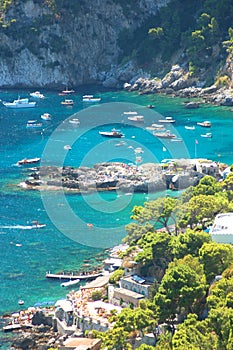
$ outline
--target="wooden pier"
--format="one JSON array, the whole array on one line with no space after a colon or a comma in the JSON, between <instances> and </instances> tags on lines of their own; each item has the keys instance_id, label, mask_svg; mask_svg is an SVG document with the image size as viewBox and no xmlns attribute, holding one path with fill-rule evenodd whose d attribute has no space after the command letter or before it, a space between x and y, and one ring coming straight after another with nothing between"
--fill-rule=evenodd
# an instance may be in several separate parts
<instances>
[{"instance_id":1,"label":"wooden pier","mask_svg":"<svg viewBox=\"0 0 233 350\"><path fill-rule=\"evenodd\" d=\"M91 274L83 274L79 275L71 274L64 274L66 273L60 274L53 274L49 272L47 273L46 274L46 278L54 279L65 280L63 279L69 280L73 280L77 279L84 280L89 280L94 279L98 277L104 275L100 272L101 273Z\"/></svg>"}]
</instances>

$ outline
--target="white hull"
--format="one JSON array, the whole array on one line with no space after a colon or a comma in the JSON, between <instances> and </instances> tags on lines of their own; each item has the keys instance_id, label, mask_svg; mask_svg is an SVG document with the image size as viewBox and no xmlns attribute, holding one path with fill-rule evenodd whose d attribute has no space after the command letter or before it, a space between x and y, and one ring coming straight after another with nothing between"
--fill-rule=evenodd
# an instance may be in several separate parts
<instances>
[{"instance_id":1,"label":"white hull","mask_svg":"<svg viewBox=\"0 0 233 350\"><path fill-rule=\"evenodd\" d=\"M77 280L73 280L66 282L61 283L62 288L63 287L67 287L78 284L80 281L80 279L75 279Z\"/></svg>"},{"instance_id":2,"label":"white hull","mask_svg":"<svg viewBox=\"0 0 233 350\"><path fill-rule=\"evenodd\" d=\"M22 99L15 100L12 102L3 102L3 105L8 108L31 108L35 107L36 103L37 102L29 102L28 98L26 98Z\"/></svg>"},{"instance_id":3,"label":"white hull","mask_svg":"<svg viewBox=\"0 0 233 350\"><path fill-rule=\"evenodd\" d=\"M30 96L34 98L39 98L43 99L45 96L38 91L32 93L30 93Z\"/></svg>"},{"instance_id":4,"label":"white hull","mask_svg":"<svg viewBox=\"0 0 233 350\"><path fill-rule=\"evenodd\" d=\"M35 107L35 103L33 102L31 102L27 104L17 104L17 105L13 103L5 102L3 102L3 105L8 108L31 108Z\"/></svg>"},{"instance_id":5,"label":"white hull","mask_svg":"<svg viewBox=\"0 0 233 350\"><path fill-rule=\"evenodd\" d=\"M100 98L96 98L92 95L84 95L83 98L83 102L98 102L102 99Z\"/></svg>"}]
</instances>

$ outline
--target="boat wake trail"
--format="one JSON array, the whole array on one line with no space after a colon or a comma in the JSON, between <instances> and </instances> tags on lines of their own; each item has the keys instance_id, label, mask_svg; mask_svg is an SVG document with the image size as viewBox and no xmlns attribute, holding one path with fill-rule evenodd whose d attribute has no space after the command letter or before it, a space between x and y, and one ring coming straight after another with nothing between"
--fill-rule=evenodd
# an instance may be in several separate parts
<instances>
[{"instance_id":1,"label":"boat wake trail","mask_svg":"<svg viewBox=\"0 0 233 350\"><path fill-rule=\"evenodd\" d=\"M37 225L0 225L0 228L3 229L14 229L29 230L37 228L37 229L40 228L45 227L45 225L39 224Z\"/></svg>"}]
</instances>

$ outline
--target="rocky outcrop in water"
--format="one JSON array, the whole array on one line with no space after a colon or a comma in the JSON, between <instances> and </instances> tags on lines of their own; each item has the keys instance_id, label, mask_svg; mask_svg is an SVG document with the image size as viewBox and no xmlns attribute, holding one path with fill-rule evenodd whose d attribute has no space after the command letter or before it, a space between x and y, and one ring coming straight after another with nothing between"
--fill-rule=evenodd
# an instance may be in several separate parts
<instances>
[{"instance_id":1,"label":"rocky outcrop in water","mask_svg":"<svg viewBox=\"0 0 233 350\"><path fill-rule=\"evenodd\" d=\"M114 191L118 190L122 192L129 193L139 192L146 193L161 191L168 188L175 189L183 189L189 186L197 184L200 178L205 175L194 170L195 166L189 162L178 161L180 165L177 171L175 167L175 163L172 162L168 170L164 170L160 164L146 163L138 166L115 162L96 164L94 168L82 167L77 168L69 167L58 168L56 167L42 167L35 172L30 174L30 178L19 184L21 187L27 189L50 190L57 190L74 191L78 193L87 193L95 191Z\"/></svg>"}]
</instances>

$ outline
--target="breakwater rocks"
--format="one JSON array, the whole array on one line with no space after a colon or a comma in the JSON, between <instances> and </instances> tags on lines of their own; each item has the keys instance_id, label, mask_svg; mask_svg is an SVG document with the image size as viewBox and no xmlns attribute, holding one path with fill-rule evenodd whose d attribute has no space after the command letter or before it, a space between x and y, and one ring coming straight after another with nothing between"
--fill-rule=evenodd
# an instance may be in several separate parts
<instances>
[{"instance_id":1,"label":"breakwater rocks","mask_svg":"<svg viewBox=\"0 0 233 350\"><path fill-rule=\"evenodd\" d=\"M20 186L25 189L50 190L61 190L74 191L78 193L87 193L95 191L105 191L118 190L126 193L141 192L147 193L151 192L160 191L170 188L175 189L183 189L189 186L197 184L200 178L204 175L195 170L196 166L188 161L174 161L169 164L162 164L146 163L138 166L115 162L109 162L97 164L92 168L86 167L72 168L74 167L60 167L48 166L39 168L31 174L28 179L20 183Z\"/></svg>"},{"instance_id":2,"label":"breakwater rocks","mask_svg":"<svg viewBox=\"0 0 233 350\"><path fill-rule=\"evenodd\" d=\"M233 100L232 89L225 87L220 88L214 85L208 87L204 87L205 83L204 81L200 82L197 78L193 78L186 69L178 65L174 65L169 72L162 78L145 78L141 77L124 84L124 89L128 91L137 91L141 94L146 94L163 93L168 95L175 96L183 98L194 98L198 99L200 103L209 103L217 105L228 106L233 106ZM194 107L195 108L199 106L199 103L197 102ZM193 108L186 105L184 105L188 108Z\"/></svg>"}]
</instances>

